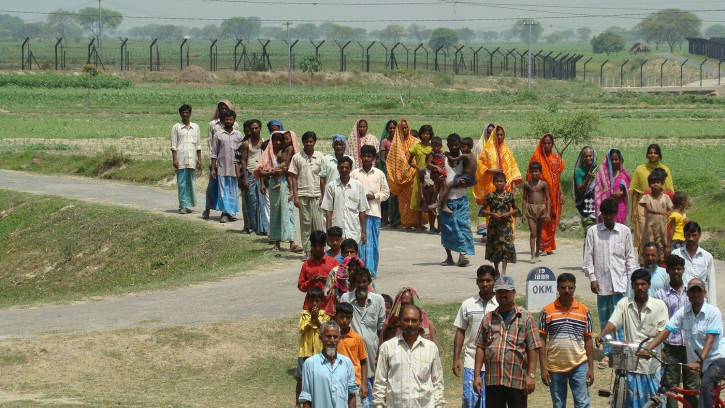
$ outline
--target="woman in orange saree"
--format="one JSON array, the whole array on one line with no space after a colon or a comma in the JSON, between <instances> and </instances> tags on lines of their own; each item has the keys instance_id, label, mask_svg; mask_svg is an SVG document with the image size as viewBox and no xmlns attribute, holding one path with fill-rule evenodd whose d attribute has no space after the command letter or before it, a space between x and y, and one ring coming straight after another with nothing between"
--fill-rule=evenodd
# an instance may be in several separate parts
<instances>
[{"instance_id":1,"label":"woman in orange saree","mask_svg":"<svg viewBox=\"0 0 725 408\"><path fill-rule=\"evenodd\" d=\"M505 173L507 182L505 190L517 196L518 192L517 185L521 184L523 180L515 159L505 140L505 129L501 126L496 126L486 142L478 158L478 165L476 174L477 180L477 184L473 188L474 195L479 205L482 204L487 193L494 192L493 175L498 172Z\"/></svg>"},{"instance_id":2,"label":"woman in orange saree","mask_svg":"<svg viewBox=\"0 0 725 408\"><path fill-rule=\"evenodd\" d=\"M410 134L410 126L408 122L405 118L401 118L396 128L386 162L390 192L398 197L399 208L401 219L401 225L404 230L413 230L419 227L418 222L418 212L410 208L414 178L416 170L408 164L409 154L409 149L420 141ZM424 217L423 223L427 223L427 217Z\"/></svg>"},{"instance_id":3,"label":"woman in orange saree","mask_svg":"<svg viewBox=\"0 0 725 408\"><path fill-rule=\"evenodd\" d=\"M550 221L545 222L542 232L540 250L542 255L549 255L556 249L555 236L556 231L560 222L563 202L560 177L565 168L565 164L561 156L553 152L554 140L552 134L543 134L537 147L530 159L529 164L535 161L540 163L542 166L541 178L548 184L551 198L550 209ZM527 172L527 181L530 177Z\"/></svg>"}]
</instances>

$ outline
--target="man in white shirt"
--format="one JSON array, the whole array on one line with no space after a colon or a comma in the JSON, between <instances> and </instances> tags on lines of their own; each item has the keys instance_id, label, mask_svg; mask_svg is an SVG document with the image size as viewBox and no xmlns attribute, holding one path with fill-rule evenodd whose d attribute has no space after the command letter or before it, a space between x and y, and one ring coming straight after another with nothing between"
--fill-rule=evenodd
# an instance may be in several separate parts
<instances>
[{"instance_id":1,"label":"man in white shirt","mask_svg":"<svg viewBox=\"0 0 725 408\"><path fill-rule=\"evenodd\" d=\"M373 278L376 278L378 268L379 256L379 238L381 222L381 202L387 200L390 194L389 188L385 174L380 170L373 166L377 153L375 147L370 145L363 145L360 151L362 167L352 171L350 177L354 180L360 181L364 189L369 207L365 214L365 229L366 243L360 246L360 251L361 257L366 266L370 271Z\"/></svg>"},{"instance_id":2,"label":"man in white shirt","mask_svg":"<svg viewBox=\"0 0 725 408\"><path fill-rule=\"evenodd\" d=\"M362 182L350 178L352 166L352 159L346 156L339 159L338 164L339 179L330 182L326 186L321 207L326 213L326 229L336 226L343 228L343 239L353 239L361 245L365 245L366 239L365 229L366 217L365 213L369 208Z\"/></svg>"},{"instance_id":3,"label":"man in white shirt","mask_svg":"<svg viewBox=\"0 0 725 408\"><path fill-rule=\"evenodd\" d=\"M443 372L438 349L435 343L420 336L419 331L423 312L416 306L411 304L403 307L401 311L401 322L402 334L387 341L381 345L379 354L374 386L373 403L373 408L441 408L445 405Z\"/></svg>"},{"instance_id":4,"label":"man in white shirt","mask_svg":"<svg viewBox=\"0 0 725 408\"><path fill-rule=\"evenodd\" d=\"M454 324L456 331L454 339L453 365L452 369L455 375L460 377L461 371L460 354L464 349L462 408L485 408L485 390L478 394L474 391L473 386L476 346L475 342L481 322L484 316L497 308L498 304L493 290L496 276L495 269L489 265L483 265L478 268L476 281L479 291L477 295L464 301L458 311ZM482 377L485 371L485 366L482 366Z\"/></svg>"},{"instance_id":5,"label":"man in white shirt","mask_svg":"<svg viewBox=\"0 0 725 408\"><path fill-rule=\"evenodd\" d=\"M196 206L196 192L194 187L195 169L201 170L201 155L200 128L196 123L190 122L192 108L189 104L184 104L178 109L182 121L172 126L171 137L171 148L173 165L176 171L177 176L179 207L179 214L188 214L192 212L190 208Z\"/></svg>"},{"instance_id":6,"label":"man in white shirt","mask_svg":"<svg viewBox=\"0 0 725 408\"><path fill-rule=\"evenodd\" d=\"M600 206L601 222L587 230L584 253L584 264L583 268L585 275L589 277L591 291L597 295L597 303L600 319L601 329L604 329L618 302L624 297L628 290L629 280L636 266L635 253L630 229L624 225L615 222L614 219L618 210L617 200L610 198L604 200ZM610 348L607 343L604 347L605 358L599 364L600 370L607 367ZM615 337L619 340L623 338L624 332L620 329Z\"/></svg>"},{"instance_id":7,"label":"man in white shirt","mask_svg":"<svg viewBox=\"0 0 725 408\"><path fill-rule=\"evenodd\" d=\"M688 222L683 228L686 242L685 246L674 250L671 253L682 257L685 261L685 271L683 275L683 281L686 287L691 279L698 278L702 280L707 287L707 300L710 305L717 306L717 299L715 275L714 262L713 257L710 253L699 246L699 241L701 234L701 227L695 222Z\"/></svg>"}]
</instances>

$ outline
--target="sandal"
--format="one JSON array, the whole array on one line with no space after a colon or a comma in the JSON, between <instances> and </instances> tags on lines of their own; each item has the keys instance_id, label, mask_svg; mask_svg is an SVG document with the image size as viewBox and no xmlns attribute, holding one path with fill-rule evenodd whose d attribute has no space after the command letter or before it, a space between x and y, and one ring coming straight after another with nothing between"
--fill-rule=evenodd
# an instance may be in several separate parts
<instances>
[{"instance_id":1,"label":"sandal","mask_svg":"<svg viewBox=\"0 0 725 408\"><path fill-rule=\"evenodd\" d=\"M441 266L452 266L457 264L452 260L449 260L447 259L440 263Z\"/></svg>"},{"instance_id":2,"label":"sandal","mask_svg":"<svg viewBox=\"0 0 725 408\"><path fill-rule=\"evenodd\" d=\"M290 246L290 251L300 254L298 253L304 253L304 249L300 246L296 244L291 247Z\"/></svg>"}]
</instances>

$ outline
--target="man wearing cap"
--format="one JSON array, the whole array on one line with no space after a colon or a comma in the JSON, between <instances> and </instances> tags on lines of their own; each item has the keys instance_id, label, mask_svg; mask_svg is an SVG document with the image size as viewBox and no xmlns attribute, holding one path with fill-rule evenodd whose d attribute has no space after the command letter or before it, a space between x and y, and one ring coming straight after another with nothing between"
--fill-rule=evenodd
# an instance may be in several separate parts
<instances>
[{"instance_id":1,"label":"man wearing cap","mask_svg":"<svg viewBox=\"0 0 725 408\"><path fill-rule=\"evenodd\" d=\"M625 297L617 303L615 309L605 327L596 339L596 344L599 345L605 335L623 327L624 333L624 341L638 343L656 336L660 331L664 329L668 319L668 310L666 304L661 300L649 297L648 292L650 287L651 275L646 269L637 269L632 273L631 282L634 294L633 298ZM625 405L629 408L642 408L657 392L661 378L660 361L640 359L635 370L626 372L626 401ZM662 352L659 347L657 353Z\"/></svg>"},{"instance_id":2,"label":"man wearing cap","mask_svg":"<svg viewBox=\"0 0 725 408\"><path fill-rule=\"evenodd\" d=\"M722 381L725 376L725 345L722 336L722 315L718 308L706 302L705 298L707 294L705 282L699 278L692 278L687 285L687 293L690 303L681 308L670 318L665 327L641 352L643 356L664 341L672 333L682 333L685 340L688 364L687 365L690 370L704 373L701 380L699 403L697 407L713 407L714 387Z\"/></svg>"},{"instance_id":3,"label":"man wearing cap","mask_svg":"<svg viewBox=\"0 0 725 408\"><path fill-rule=\"evenodd\" d=\"M499 306L493 311L485 316L481 323L476 341L476 349L473 387L476 392L481 392L483 382L480 374L484 363L486 367L485 378L485 397L488 407L497 408L527 407L527 395L535 391L535 374L538 355L537 351L542 345L532 315L524 309L517 306L514 302L516 292L514 282L511 277L504 276L497 279L494 288Z\"/></svg>"}]
</instances>

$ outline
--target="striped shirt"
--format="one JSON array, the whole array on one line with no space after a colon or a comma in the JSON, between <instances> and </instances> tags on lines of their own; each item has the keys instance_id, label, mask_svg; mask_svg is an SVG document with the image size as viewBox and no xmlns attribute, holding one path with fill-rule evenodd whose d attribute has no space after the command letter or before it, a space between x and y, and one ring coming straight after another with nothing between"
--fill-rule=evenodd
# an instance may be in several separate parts
<instances>
[{"instance_id":1,"label":"striped shirt","mask_svg":"<svg viewBox=\"0 0 725 408\"><path fill-rule=\"evenodd\" d=\"M593 333L593 325L590 313L586 305L574 300L570 309L566 309L558 299L543 308L540 315L539 332L547 336L546 359L546 368L552 372L568 372L586 361L587 357L584 345L584 337L591 337Z\"/></svg>"},{"instance_id":2,"label":"striped shirt","mask_svg":"<svg viewBox=\"0 0 725 408\"><path fill-rule=\"evenodd\" d=\"M410 348L401 334L385 342L380 347L375 378L373 397L373 408L439 408L445 406L443 370L440 359L438 347L431 341L419 336Z\"/></svg>"},{"instance_id":3,"label":"striped shirt","mask_svg":"<svg viewBox=\"0 0 725 408\"><path fill-rule=\"evenodd\" d=\"M677 311L685 306L690 304L684 284L680 289L679 293L668 284L663 288L656 292L653 297L663 301L667 305L669 317L672 318ZM677 333L672 332L663 343L673 346L683 346L685 345L682 334L681 332Z\"/></svg>"},{"instance_id":4,"label":"striped shirt","mask_svg":"<svg viewBox=\"0 0 725 408\"><path fill-rule=\"evenodd\" d=\"M527 363L527 351L541 348L541 343L532 315L526 310L515 305L510 323L506 324L498 308L485 316L481 323L476 342L477 347L484 348L484 361L486 368L485 385L499 385L519 389L524 389Z\"/></svg>"},{"instance_id":5,"label":"striped shirt","mask_svg":"<svg viewBox=\"0 0 725 408\"><path fill-rule=\"evenodd\" d=\"M463 302L453 323L456 328L467 332L464 347L464 368L474 369L476 348L476 340L479 328L484 316L498 307L498 304L494 295L487 303L478 293L476 296L467 299ZM481 370L485 372L485 364Z\"/></svg>"}]
</instances>

